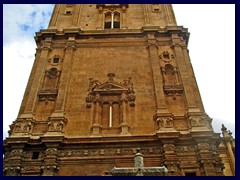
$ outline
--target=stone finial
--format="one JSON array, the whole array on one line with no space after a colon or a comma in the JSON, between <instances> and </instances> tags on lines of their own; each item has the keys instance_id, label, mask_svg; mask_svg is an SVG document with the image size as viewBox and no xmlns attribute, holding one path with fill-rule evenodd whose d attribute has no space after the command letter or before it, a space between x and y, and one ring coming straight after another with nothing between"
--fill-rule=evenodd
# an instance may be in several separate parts
<instances>
[{"instance_id":1,"label":"stone finial","mask_svg":"<svg viewBox=\"0 0 240 180\"><path fill-rule=\"evenodd\" d=\"M226 131L227 129L224 125L223 123L222 125L221 131L222 129L222 131Z\"/></svg>"},{"instance_id":2,"label":"stone finial","mask_svg":"<svg viewBox=\"0 0 240 180\"><path fill-rule=\"evenodd\" d=\"M139 148L136 149L137 152L134 157L134 160L135 168L140 168L144 167L143 156L140 151L142 150Z\"/></svg>"}]
</instances>

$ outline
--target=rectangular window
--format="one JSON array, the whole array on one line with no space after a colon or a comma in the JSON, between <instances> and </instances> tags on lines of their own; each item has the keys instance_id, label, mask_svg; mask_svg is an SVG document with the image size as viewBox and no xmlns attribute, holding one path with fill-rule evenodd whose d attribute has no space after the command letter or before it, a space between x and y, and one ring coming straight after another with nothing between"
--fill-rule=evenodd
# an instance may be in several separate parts
<instances>
[{"instance_id":1,"label":"rectangular window","mask_svg":"<svg viewBox=\"0 0 240 180\"><path fill-rule=\"evenodd\" d=\"M71 15L72 13L72 11L66 11L65 14L67 15Z\"/></svg>"},{"instance_id":2,"label":"rectangular window","mask_svg":"<svg viewBox=\"0 0 240 180\"><path fill-rule=\"evenodd\" d=\"M111 22L105 22L105 29L110 29L111 27Z\"/></svg>"},{"instance_id":3,"label":"rectangular window","mask_svg":"<svg viewBox=\"0 0 240 180\"><path fill-rule=\"evenodd\" d=\"M39 154L41 153L38 152L33 152L32 156L33 157L31 158L35 160L39 158Z\"/></svg>"},{"instance_id":4,"label":"rectangular window","mask_svg":"<svg viewBox=\"0 0 240 180\"><path fill-rule=\"evenodd\" d=\"M53 63L59 63L59 58L53 58Z\"/></svg>"},{"instance_id":5,"label":"rectangular window","mask_svg":"<svg viewBox=\"0 0 240 180\"><path fill-rule=\"evenodd\" d=\"M120 28L120 22L114 22L114 28Z\"/></svg>"},{"instance_id":6,"label":"rectangular window","mask_svg":"<svg viewBox=\"0 0 240 180\"><path fill-rule=\"evenodd\" d=\"M59 58L54 58L53 61L53 63L59 63Z\"/></svg>"}]
</instances>

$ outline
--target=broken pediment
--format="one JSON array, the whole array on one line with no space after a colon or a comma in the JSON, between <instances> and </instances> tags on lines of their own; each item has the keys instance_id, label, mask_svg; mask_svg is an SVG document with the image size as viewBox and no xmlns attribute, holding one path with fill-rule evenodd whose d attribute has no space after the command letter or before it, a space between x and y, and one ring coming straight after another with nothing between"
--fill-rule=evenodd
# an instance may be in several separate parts
<instances>
[{"instance_id":1,"label":"broken pediment","mask_svg":"<svg viewBox=\"0 0 240 180\"><path fill-rule=\"evenodd\" d=\"M114 82L107 82L98 86L94 89L93 90L94 92L98 92L111 91L111 92L114 91L128 91L128 87L127 86L118 84Z\"/></svg>"},{"instance_id":2,"label":"broken pediment","mask_svg":"<svg viewBox=\"0 0 240 180\"><path fill-rule=\"evenodd\" d=\"M89 88L88 90L89 92L86 98L87 106L88 107L90 108L92 103L96 101L102 101L107 98L102 98L105 96L119 96L119 100L129 101L130 106L134 106L135 97L135 93L133 89L133 83L131 82L131 78L129 78L122 81L124 82L118 82L114 80L115 74L113 73L108 73L108 79L106 82L102 83L97 80L92 79L94 78L89 78L90 84L89 83Z\"/></svg>"}]
</instances>

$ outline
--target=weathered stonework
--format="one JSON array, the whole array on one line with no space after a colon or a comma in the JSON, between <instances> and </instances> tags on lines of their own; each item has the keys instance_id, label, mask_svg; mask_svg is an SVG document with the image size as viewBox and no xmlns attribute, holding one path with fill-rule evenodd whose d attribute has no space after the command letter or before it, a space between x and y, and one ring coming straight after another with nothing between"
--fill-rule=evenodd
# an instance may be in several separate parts
<instances>
[{"instance_id":1,"label":"weathered stonework","mask_svg":"<svg viewBox=\"0 0 240 180\"><path fill-rule=\"evenodd\" d=\"M133 157L137 152L137 148L141 148L141 153L144 157L144 167L141 172L133 172L140 175L152 175L156 172L161 173L159 168L164 166L170 171L172 176L197 175L195 176L223 175L223 166L219 156L218 147L220 140L219 134L213 132L211 125L211 119L205 113L191 65L187 47L189 36L187 29L181 26L177 26L171 5L164 4L56 4L51 19L48 29L40 30L35 37L37 48L36 57L19 113L17 119L10 126L9 136L4 141L4 175L72 176L103 175L115 168L134 167Z\"/></svg>"}]
</instances>

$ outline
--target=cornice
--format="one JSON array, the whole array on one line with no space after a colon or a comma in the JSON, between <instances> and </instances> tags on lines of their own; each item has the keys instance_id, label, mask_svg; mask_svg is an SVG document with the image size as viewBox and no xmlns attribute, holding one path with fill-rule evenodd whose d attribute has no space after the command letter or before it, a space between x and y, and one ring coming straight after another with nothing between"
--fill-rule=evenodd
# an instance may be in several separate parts
<instances>
[{"instance_id":1,"label":"cornice","mask_svg":"<svg viewBox=\"0 0 240 180\"><path fill-rule=\"evenodd\" d=\"M172 35L173 34L178 34L178 36L183 38L188 43L189 36L188 29L181 26L167 26L163 28L162 28L158 26L146 26L139 29L116 29L96 30L82 30L79 28L72 28L60 30L54 29L50 29L40 30L40 31L36 33L35 40L37 44L49 37L53 39L53 40L58 39L67 39L73 35L76 39L87 38L92 36L97 37L117 37L128 36L137 37L135 36L145 37L148 33L154 34L155 37L164 36L168 37Z\"/></svg>"}]
</instances>

